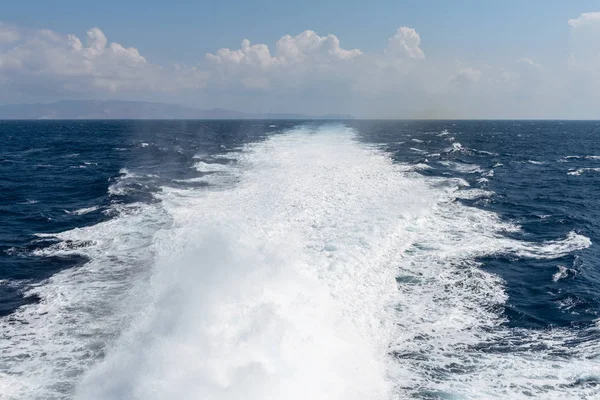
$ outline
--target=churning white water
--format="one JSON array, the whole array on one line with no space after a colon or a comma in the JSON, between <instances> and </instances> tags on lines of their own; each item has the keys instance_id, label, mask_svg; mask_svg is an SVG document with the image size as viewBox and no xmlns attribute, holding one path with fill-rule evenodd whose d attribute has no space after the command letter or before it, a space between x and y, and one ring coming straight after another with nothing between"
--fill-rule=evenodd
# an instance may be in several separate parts
<instances>
[{"instance_id":1,"label":"churning white water","mask_svg":"<svg viewBox=\"0 0 600 400\"><path fill-rule=\"evenodd\" d=\"M212 186L200 189L163 188L160 205L135 205L121 210L120 216L102 224L58 234L61 244L43 251L50 253L85 253L92 261L77 270L62 271L32 291L42 298L41 304L20 308L13 317L24 324L2 322L0 328L7 339L0 346L0 391L7 398L154 399L385 399L419 396L427 398L522 398L535 395L550 398L580 398L592 392L575 385L578 380L598 376L598 364L584 357L588 345L575 346L566 356L552 353L568 341L569 332L541 332L528 336L502 326L501 307L506 300L501 279L481 270L475 258L500 252L534 258L553 258L590 245L589 239L573 233L564 239L537 245L506 238L501 232L518 230L491 213L461 205L455 198L491 195L487 192L469 190L463 180L425 178L401 165L395 165L385 153L358 142L350 129L332 125L316 129L299 128L242 149L235 163L214 167L200 160L197 165ZM513 346L509 352L479 351L506 344ZM529 352L535 342L547 345ZM71 245L85 240L86 246Z\"/></svg>"}]
</instances>

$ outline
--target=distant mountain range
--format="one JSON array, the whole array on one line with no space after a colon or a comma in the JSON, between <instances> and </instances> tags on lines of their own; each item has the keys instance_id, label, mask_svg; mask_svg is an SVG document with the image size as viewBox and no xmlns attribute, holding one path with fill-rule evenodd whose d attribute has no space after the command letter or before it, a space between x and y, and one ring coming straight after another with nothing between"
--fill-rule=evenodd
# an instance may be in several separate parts
<instances>
[{"instance_id":1,"label":"distant mountain range","mask_svg":"<svg viewBox=\"0 0 600 400\"><path fill-rule=\"evenodd\" d=\"M48 104L26 104L0 105L0 119L354 119L349 115L327 114L328 115L313 116L301 114L283 113L265 113L261 114L247 113L224 109L215 109L205 110L173 104L127 101L102 101L87 100L83 101L60 101Z\"/></svg>"}]
</instances>

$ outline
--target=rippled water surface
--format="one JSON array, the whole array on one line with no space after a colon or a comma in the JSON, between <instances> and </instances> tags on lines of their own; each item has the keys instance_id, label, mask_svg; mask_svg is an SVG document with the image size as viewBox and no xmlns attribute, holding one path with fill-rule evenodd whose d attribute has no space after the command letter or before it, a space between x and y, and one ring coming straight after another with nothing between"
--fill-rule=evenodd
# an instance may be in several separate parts
<instances>
[{"instance_id":1,"label":"rippled water surface","mask_svg":"<svg viewBox=\"0 0 600 400\"><path fill-rule=\"evenodd\" d=\"M532 398L591 399L600 397L600 247L600 123L548 121L27 121L0 122L0 399L163 399L167 398L254 399L447 399Z\"/></svg>"}]
</instances>

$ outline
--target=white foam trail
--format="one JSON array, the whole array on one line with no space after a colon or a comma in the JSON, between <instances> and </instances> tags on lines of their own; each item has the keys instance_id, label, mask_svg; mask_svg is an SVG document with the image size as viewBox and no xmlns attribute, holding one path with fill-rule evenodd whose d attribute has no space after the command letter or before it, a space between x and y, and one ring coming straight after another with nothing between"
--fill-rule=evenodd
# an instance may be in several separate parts
<instances>
[{"instance_id":1,"label":"white foam trail","mask_svg":"<svg viewBox=\"0 0 600 400\"><path fill-rule=\"evenodd\" d=\"M81 267L61 271L44 282L31 286L25 291L25 295L38 295L42 301L38 304L21 307L10 316L0 319L0 330L2 337L0 344L0 399L64 399L72 397L73 386L83 372L102 357L106 347L128 324L133 310L140 306L135 300L144 298L135 294L138 289L136 285L148 273L147 266L152 260L153 252L148 247L158 227L164 227L168 220L160 208L142 205L120 206L118 217L90 227L80 228L54 235L38 234L40 238L56 238L62 241L58 244L33 253L42 256L63 256L77 254L89 257L91 261Z\"/></svg>"},{"instance_id":2,"label":"white foam trail","mask_svg":"<svg viewBox=\"0 0 600 400\"><path fill-rule=\"evenodd\" d=\"M123 336L104 362L87 375L79 389L79 398L180 398L191 395L198 398L301 399L389 399L393 386L389 380L387 348L393 337L393 319L387 310L395 290L395 271L384 261L410 243L410 234L404 227L431 194L424 184L404 178L387 157L356 145L347 131L327 131L315 136L300 130L256 146L240 157L243 172L238 186L228 191L214 192L165 191L163 201L177 228L162 232L155 240L158 255L149 295L151 307L133 330ZM424 196L411 196L422 191Z\"/></svg>"},{"instance_id":3,"label":"white foam trail","mask_svg":"<svg viewBox=\"0 0 600 400\"><path fill-rule=\"evenodd\" d=\"M470 399L541 397L551 399L586 398L595 388L578 382L599 377L598 362L588 356L599 351L597 343L568 344L576 338L571 330L521 331L504 327L501 310L507 298L500 278L481 269L475 258L494 254L551 259L591 245L589 239L572 231L565 239L536 244L514 240L502 234L520 228L500 220L497 215L454 201L481 193L460 179L426 178L392 162L385 154L356 142L348 129L330 126L315 132L299 129L244 148L230 168L211 177L236 178L217 190L181 190L164 187L161 205L124 208L116 219L57 235L62 243L39 252L49 255L84 254L92 260L81 268L63 271L29 292L40 295L42 303L21 308L13 316L23 325L0 319L0 392L9 398L71 398L76 384L76 399L163 399L167 398L252 399L381 399L414 397Z\"/></svg>"}]
</instances>

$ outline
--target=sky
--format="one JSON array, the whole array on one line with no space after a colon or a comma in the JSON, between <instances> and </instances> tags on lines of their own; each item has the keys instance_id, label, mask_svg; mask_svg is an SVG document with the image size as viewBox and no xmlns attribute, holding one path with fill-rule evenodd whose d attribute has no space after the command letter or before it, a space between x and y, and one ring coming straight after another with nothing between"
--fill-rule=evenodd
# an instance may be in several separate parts
<instances>
[{"instance_id":1,"label":"sky","mask_svg":"<svg viewBox=\"0 0 600 400\"><path fill-rule=\"evenodd\" d=\"M0 13L0 104L50 102L66 99L131 100L173 103L202 108L225 108L248 112L343 113L366 118L503 118L600 119L600 1L531 0L527 1L398 1L284 1L262 0L249 2L221 1L147 1L105 0L101 2L24 0L3 3Z\"/></svg>"}]
</instances>

